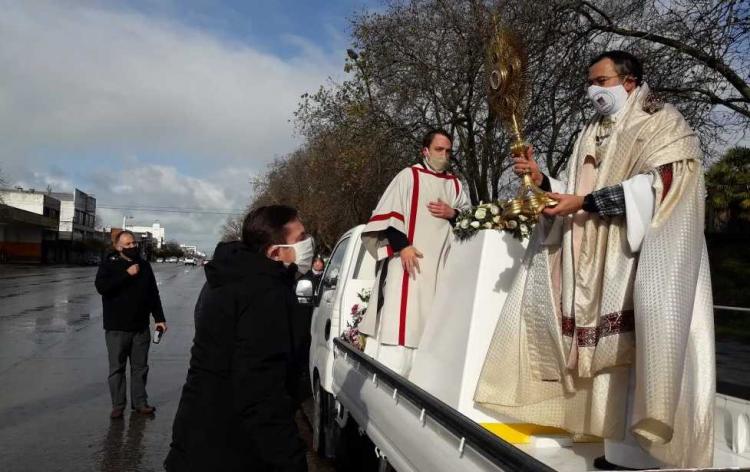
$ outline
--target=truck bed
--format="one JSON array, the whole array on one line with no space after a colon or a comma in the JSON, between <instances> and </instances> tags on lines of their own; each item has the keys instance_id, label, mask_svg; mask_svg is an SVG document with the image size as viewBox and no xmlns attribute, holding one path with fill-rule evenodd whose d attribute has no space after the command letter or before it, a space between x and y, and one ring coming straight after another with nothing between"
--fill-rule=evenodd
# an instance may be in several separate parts
<instances>
[{"instance_id":1,"label":"truck bed","mask_svg":"<svg viewBox=\"0 0 750 472\"><path fill-rule=\"evenodd\" d=\"M388 462L399 472L424 471L436 472L491 471L572 471L594 470L593 459L604 454L602 442L568 443L569 447L540 447L534 444L510 444L411 382L405 379L337 337L334 341L335 350L333 389L337 400L387 458ZM717 411L715 468L694 470L736 470L750 467L750 454L733 453L726 434L732 426L732 418L721 405L727 402L738 401L739 408L746 408L745 415L750 412L750 403L717 394Z\"/></svg>"}]
</instances>

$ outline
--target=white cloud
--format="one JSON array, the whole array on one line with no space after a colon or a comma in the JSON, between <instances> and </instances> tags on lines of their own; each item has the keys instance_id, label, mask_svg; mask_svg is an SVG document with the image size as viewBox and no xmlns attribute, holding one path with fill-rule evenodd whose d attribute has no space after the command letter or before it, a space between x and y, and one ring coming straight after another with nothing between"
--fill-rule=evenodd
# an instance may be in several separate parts
<instances>
[{"instance_id":1,"label":"white cloud","mask_svg":"<svg viewBox=\"0 0 750 472\"><path fill-rule=\"evenodd\" d=\"M242 44L222 41L201 31L162 19L156 20L135 13L60 2L4 2L0 19L0 62L3 66L0 76L0 138L21 157L38 148L75 151L100 147L112 151L140 153L167 152L214 157L226 161L264 162L292 146L289 120L301 93L316 89L338 65L318 48L301 38L292 38L301 51L299 56L285 61Z\"/></svg>"},{"instance_id":2,"label":"white cloud","mask_svg":"<svg viewBox=\"0 0 750 472\"><path fill-rule=\"evenodd\" d=\"M226 167L215 173L200 177L187 176L172 166L149 164L131 161L131 165L120 170L101 170L93 172L86 181L85 190L95 195L97 199L97 213L105 225L120 226L124 216L133 216L128 224L147 226L158 220L167 230L167 239L198 245L202 250L210 252L220 235L220 230L229 215L223 214L229 210L242 210L247 206L252 170L248 168ZM74 187L68 178L37 174L36 178L40 181L55 179L63 184L57 188L68 191ZM171 209L184 209L199 210L195 213L181 213L169 211ZM159 207L162 211L145 209ZM105 207L120 207L115 209Z\"/></svg>"},{"instance_id":3,"label":"white cloud","mask_svg":"<svg viewBox=\"0 0 750 472\"><path fill-rule=\"evenodd\" d=\"M0 139L3 149L0 165L8 183L43 188L50 184L57 192L76 187L96 195L99 202L214 209L244 208L251 195L249 176L257 173L273 158L296 147L290 122L301 93L316 90L329 76L342 70L342 53L333 58L303 38L280 34L279 40L293 43L300 53L285 60L240 42L233 42L167 19L147 17L134 11L101 6L85 1L0 1ZM167 226L168 236L211 246L226 216L142 212L135 215L140 223L158 219ZM109 225L121 222L122 212L102 209L99 213Z\"/></svg>"}]
</instances>

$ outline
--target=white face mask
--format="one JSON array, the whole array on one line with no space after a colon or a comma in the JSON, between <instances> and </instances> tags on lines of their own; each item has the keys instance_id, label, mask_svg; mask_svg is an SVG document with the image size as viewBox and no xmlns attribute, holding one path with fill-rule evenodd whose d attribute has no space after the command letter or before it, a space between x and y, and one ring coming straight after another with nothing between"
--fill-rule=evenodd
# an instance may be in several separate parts
<instances>
[{"instance_id":1,"label":"white face mask","mask_svg":"<svg viewBox=\"0 0 750 472\"><path fill-rule=\"evenodd\" d=\"M303 274L307 273L311 268L315 250L313 237L308 237L307 239L291 245L277 245L277 247L290 247L295 249L295 261L293 262L297 265L299 273Z\"/></svg>"},{"instance_id":2,"label":"white face mask","mask_svg":"<svg viewBox=\"0 0 750 472\"><path fill-rule=\"evenodd\" d=\"M598 113L605 116L610 116L621 110L627 102L628 98L628 93L622 84L611 87L603 87L594 85L588 86L588 96Z\"/></svg>"},{"instance_id":3,"label":"white face mask","mask_svg":"<svg viewBox=\"0 0 750 472\"><path fill-rule=\"evenodd\" d=\"M437 172L443 172L448 167L449 159L448 155L441 157L436 157L430 156L429 152L424 156L428 164L431 168Z\"/></svg>"}]
</instances>

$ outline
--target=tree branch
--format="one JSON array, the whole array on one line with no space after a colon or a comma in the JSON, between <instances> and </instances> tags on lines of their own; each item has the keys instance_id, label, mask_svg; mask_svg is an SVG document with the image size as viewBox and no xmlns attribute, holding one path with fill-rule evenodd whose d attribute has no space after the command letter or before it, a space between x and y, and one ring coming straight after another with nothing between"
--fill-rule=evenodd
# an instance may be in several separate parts
<instances>
[{"instance_id":1,"label":"tree branch","mask_svg":"<svg viewBox=\"0 0 750 472\"><path fill-rule=\"evenodd\" d=\"M711 104L720 105L724 106L750 119L750 109L736 105L735 103L747 103L747 101L738 99L725 99L720 97L710 90L695 88L680 88L658 87L654 87L653 91L676 94L677 95L691 94L692 93L706 96Z\"/></svg>"},{"instance_id":2,"label":"tree branch","mask_svg":"<svg viewBox=\"0 0 750 472\"><path fill-rule=\"evenodd\" d=\"M719 73L744 97L746 101L750 102L750 86L743 78L721 59L707 54L699 49L672 38L648 32L617 27L603 12L583 0L577 10L590 21L592 27L600 31L609 32L622 36L631 37L650 41L670 47L695 59L702 63L707 67ZM591 8L605 20L607 24L597 23L591 15L584 8Z\"/></svg>"}]
</instances>

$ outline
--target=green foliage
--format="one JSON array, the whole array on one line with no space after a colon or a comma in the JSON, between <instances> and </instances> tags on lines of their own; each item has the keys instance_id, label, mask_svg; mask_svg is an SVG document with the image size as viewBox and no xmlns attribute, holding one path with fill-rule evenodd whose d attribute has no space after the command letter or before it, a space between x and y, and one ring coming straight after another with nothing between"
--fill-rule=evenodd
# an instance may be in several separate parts
<instances>
[{"instance_id":1,"label":"green foliage","mask_svg":"<svg viewBox=\"0 0 750 472\"><path fill-rule=\"evenodd\" d=\"M750 291L748 291L748 281L750 281L750 247L747 243L746 236L735 234L724 234L716 233L707 235L707 241L711 272L714 304L719 305L739 307L750 307ZM750 341L750 314L733 311L717 310L715 316L716 332L717 336L729 336Z\"/></svg>"},{"instance_id":2,"label":"green foliage","mask_svg":"<svg viewBox=\"0 0 750 472\"><path fill-rule=\"evenodd\" d=\"M750 227L750 148L742 147L736 147L728 150L720 160L710 167L706 175L708 225L710 230L737 232L746 232Z\"/></svg>"}]
</instances>

